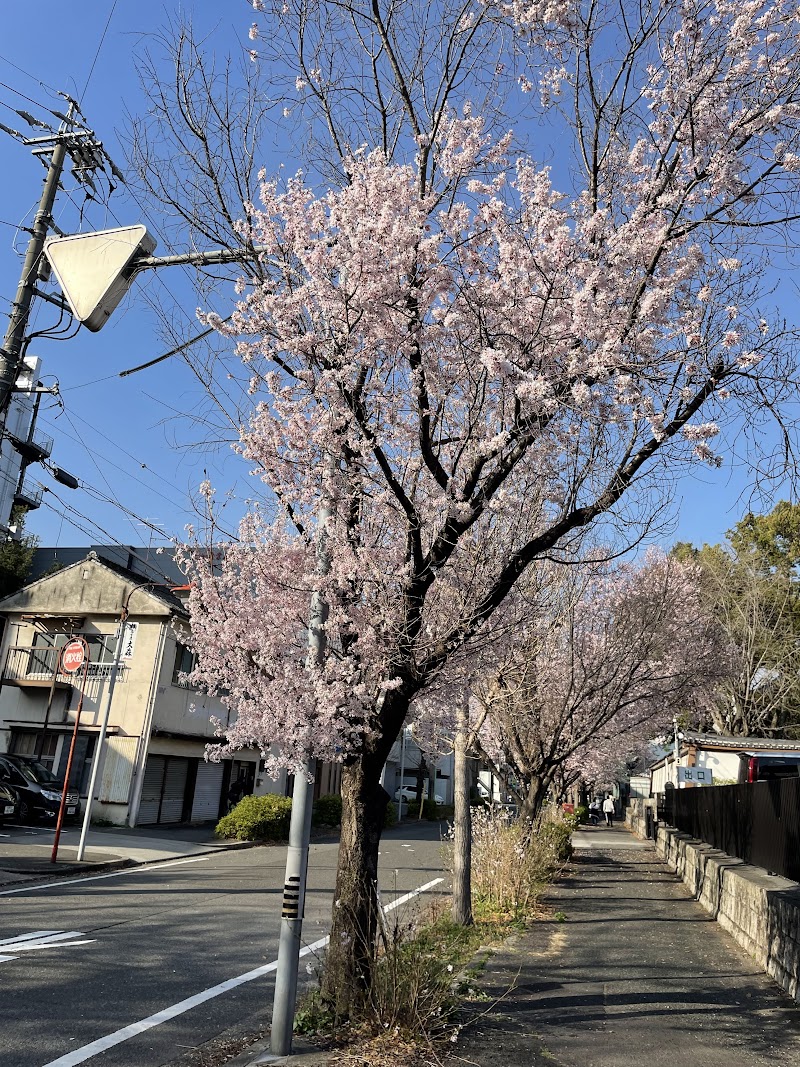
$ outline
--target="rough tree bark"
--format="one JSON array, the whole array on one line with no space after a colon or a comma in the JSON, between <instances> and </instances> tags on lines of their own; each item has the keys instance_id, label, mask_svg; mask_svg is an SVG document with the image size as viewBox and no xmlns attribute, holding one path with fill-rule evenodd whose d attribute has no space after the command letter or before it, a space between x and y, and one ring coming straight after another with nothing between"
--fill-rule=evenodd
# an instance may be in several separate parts
<instances>
[{"instance_id":1,"label":"rough tree bark","mask_svg":"<svg viewBox=\"0 0 800 1067\"><path fill-rule=\"evenodd\" d=\"M323 998L339 1017L346 1017L369 986L377 924L377 905L376 891L379 843L386 810L387 797L380 784L380 770L372 757L359 757L344 766L342 780L342 817L333 920L322 990Z\"/></svg>"}]
</instances>

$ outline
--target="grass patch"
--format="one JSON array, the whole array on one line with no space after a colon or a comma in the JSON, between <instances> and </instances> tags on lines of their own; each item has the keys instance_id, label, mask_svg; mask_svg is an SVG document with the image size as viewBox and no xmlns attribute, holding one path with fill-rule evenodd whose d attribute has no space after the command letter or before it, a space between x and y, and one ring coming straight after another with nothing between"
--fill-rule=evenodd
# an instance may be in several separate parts
<instances>
[{"instance_id":1,"label":"grass patch","mask_svg":"<svg viewBox=\"0 0 800 1067\"><path fill-rule=\"evenodd\" d=\"M486 808L482 814L473 813L473 926L456 925L442 902L401 922L397 915L384 929L377 946L370 989L356 1016L342 1023L327 1008L317 990L306 995L299 1004L294 1029L336 1048L336 1064L354 1067L418 1067L438 1062L457 1040L462 1027L464 999L489 1000L480 988L480 979L493 949L543 915L540 897L569 857L569 835L573 825L558 815L532 828L528 823Z\"/></svg>"}]
</instances>

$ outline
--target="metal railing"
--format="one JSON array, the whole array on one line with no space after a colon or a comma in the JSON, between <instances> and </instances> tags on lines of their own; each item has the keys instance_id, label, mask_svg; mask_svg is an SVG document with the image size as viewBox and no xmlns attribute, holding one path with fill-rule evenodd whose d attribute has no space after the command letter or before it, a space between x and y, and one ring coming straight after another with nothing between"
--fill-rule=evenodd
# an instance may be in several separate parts
<instances>
[{"instance_id":1,"label":"metal railing","mask_svg":"<svg viewBox=\"0 0 800 1067\"><path fill-rule=\"evenodd\" d=\"M795 881L800 881L800 778L786 778L747 784L671 790L659 797L659 819L704 842L744 861Z\"/></svg>"},{"instance_id":2,"label":"metal railing","mask_svg":"<svg viewBox=\"0 0 800 1067\"><path fill-rule=\"evenodd\" d=\"M51 681L58 662L61 649L50 646L13 646L9 648L3 675L3 681L22 683ZM109 678L113 669L113 662L89 662L87 673L87 678ZM57 682L72 684L75 682L75 675L59 671L56 678ZM119 663L117 682L124 682L128 668L124 663Z\"/></svg>"}]
</instances>

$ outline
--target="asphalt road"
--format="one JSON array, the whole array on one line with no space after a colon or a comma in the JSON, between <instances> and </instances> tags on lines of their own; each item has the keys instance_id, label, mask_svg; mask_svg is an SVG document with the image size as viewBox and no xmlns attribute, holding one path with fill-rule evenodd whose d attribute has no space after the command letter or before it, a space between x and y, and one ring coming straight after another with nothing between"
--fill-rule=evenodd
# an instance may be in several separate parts
<instances>
[{"instance_id":1,"label":"asphalt road","mask_svg":"<svg viewBox=\"0 0 800 1067\"><path fill-rule=\"evenodd\" d=\"M0 893L0 1067L101 1067L160 1067L250 1017L271 1002L273 973L263 974L204 999L203 993L276 960L285 857L284 848L266 847L183 859L155 867L119 871L112 874ZM381 888L383 905L442 876L439 825L422 823L388 831L381 846ZM303 939L308 945L328 933L337 849L334 843L312 845ZM411 900L396 910L405 917L419 906ZM198 1001L185 1010L169 1011L191 997ZM446 890L444 880L426 892L426 897ZM313 957L300 962L302 974Z\"/></svg>"}]
</instances>

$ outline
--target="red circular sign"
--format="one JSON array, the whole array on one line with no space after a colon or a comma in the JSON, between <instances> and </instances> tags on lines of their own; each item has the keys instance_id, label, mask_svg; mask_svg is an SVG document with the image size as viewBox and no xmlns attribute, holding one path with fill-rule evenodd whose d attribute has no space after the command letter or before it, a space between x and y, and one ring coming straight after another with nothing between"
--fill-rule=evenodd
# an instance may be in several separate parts
<instances>
[{"instance_id":1,"label":"red circular sign","mask_svg":"<svg viewBox=\"0 0 800 1067\"><path fill-rule=\"evenodd\" d=\"M83 665L85 657L85 649L83 643L77 640L73 640L64 646L61 657L62 665L62 670L67 673L74 673L80 669Z\"/></svg>"}]
</instances>

